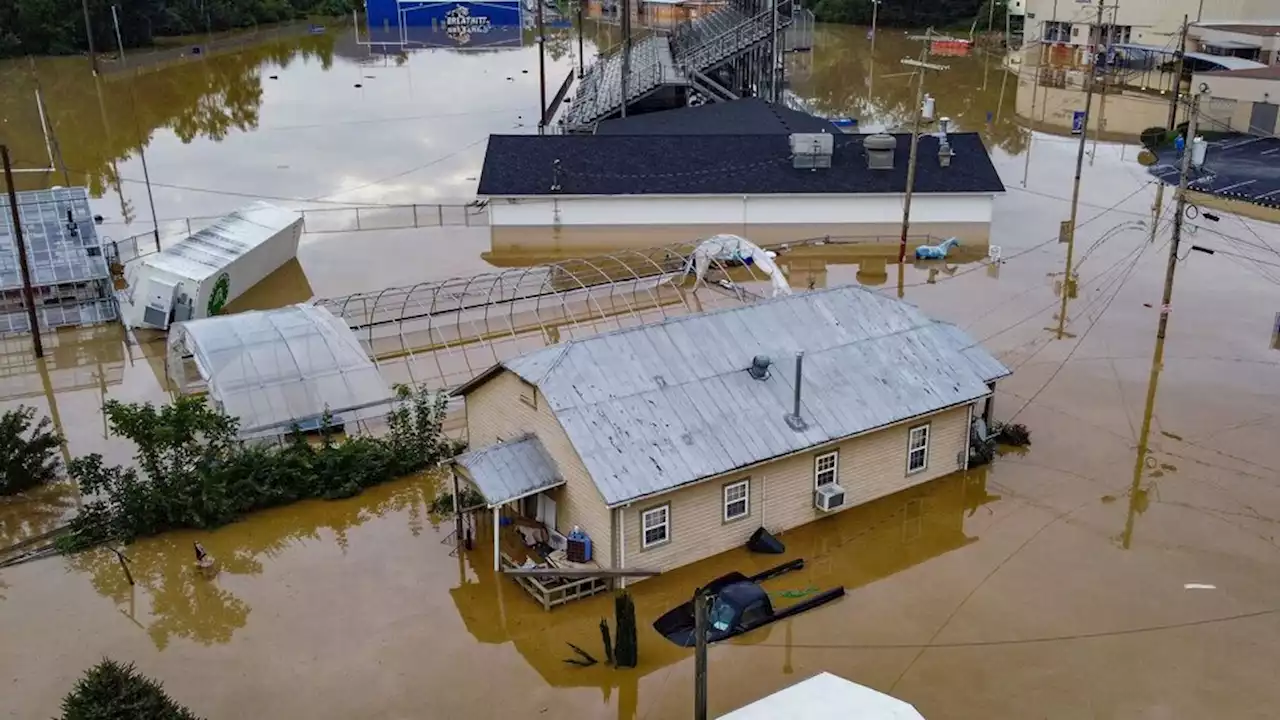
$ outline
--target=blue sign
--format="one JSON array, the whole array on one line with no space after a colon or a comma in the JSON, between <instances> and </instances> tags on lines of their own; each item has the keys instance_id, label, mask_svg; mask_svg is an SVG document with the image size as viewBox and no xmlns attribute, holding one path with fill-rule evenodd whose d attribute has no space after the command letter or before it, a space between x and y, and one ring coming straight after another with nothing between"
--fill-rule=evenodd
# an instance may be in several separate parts
<instances>
[{"instance_id":1,"label":"blue sign","mask_svg":"<svg viewBox=\"0 0 1280 720\"><path fill-rule=\"evenodd\" d=\"M1074 111L1072 121L1072 134L1081 134L1085 132L1086 115L1086 111Z\"/></svg>"},{"instance_id":2,"label":"blue sign","mask_svg":"<svg viewBox=\"0 0 1280 720\"><path fill-rule=\"evenodd\" d=\"M370 28L387 30L401 26L410 27L427 27L446 31L459 35L483 35L492 26L520 26L522 22L522 8L520 0L490 0L483 2L442 2L435 0L366 0L366 16Z\"/></svg>"}]
</instances>

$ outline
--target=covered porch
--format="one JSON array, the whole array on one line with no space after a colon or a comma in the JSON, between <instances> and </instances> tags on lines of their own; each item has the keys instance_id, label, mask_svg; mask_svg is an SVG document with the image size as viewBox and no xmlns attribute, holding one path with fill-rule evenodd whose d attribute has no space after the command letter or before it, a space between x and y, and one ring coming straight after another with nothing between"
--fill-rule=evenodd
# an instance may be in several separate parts
<instances>
[{"instance_id":1,"label":"covered porch","mask_svg":"<svg viewBox=\"0 0 1280 720\"><path fill-rule=\"evenodd\" d=\"M573 519L558 517L560 491L565 481L557 466L535 435L527 435L466 453L453 460L454 498L465 497L462 491L464 485L475 489L483 500L482 504L460 502L455 519L461 539L463 514L491 515L492 562L495 574L510 570L546 570L548 574L521 574L512 577L546 609L610 589L610 580L603 577L566 577L563 573L577 574L602 568L593 558L584 558L580 552L571 553L568 538L556 530L557 526L572 528Z\"/></svg>"}]
</instances>

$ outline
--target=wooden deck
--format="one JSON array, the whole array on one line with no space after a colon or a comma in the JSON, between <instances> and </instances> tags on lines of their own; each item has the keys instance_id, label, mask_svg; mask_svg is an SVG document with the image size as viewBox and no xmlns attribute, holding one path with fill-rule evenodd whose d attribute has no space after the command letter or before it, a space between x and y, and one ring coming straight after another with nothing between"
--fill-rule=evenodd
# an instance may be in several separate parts
<instances>
[{"instance_id":1,"label":"wooden deck","mask_svg":"<svg viewBox=\"0 0 1280 720\"><path fill-rule=\"evenodd\" d=\"M548 611L554 607L610 590L612 586L612 579L598 577L574 579L547 577L512 576L514 580ZM504 570L522 567L503 552L501 556L501 563Z\"/></svg>"}]
</instances>

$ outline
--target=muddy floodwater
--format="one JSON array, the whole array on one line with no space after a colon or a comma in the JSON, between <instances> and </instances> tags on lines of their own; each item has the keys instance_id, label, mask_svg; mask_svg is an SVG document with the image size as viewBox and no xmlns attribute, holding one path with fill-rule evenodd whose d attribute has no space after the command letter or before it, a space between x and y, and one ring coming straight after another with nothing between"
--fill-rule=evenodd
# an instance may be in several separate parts
<instances>
[{"instance_id":1,"label":"muddy floodwater","mask_svg":"<svg viewBox=\"0 0 1280 720\"><path fill-rule=\"evenodd\" d=\"M994 57L948 58L949 70L928 80L941 114L984 136L1008 190L997 202L989 243L1000 260L905 268L905 299L966 329L1016 371L997 392L996 416L1031 428L1031 448L784 534L788 556L806 558L808 568L773 582L784 598L843 584L843 600L710 648L709 685L714 717L825 669L900 697L931 718L1266 718L1280 706L1280 413L1280 355L1272 339L1280 304L1280 228L1227 215L1189 214L1161 364L1153 360L1172 216L1167 203L1152 240L1154 186L1123 137L1088 143L1076 245L1077 281L1058 340L1065 247L1055 239L1068 210L1077 139L1028 129L1026 87ZM705 580L734 569L750 572L777 563L735 551L635 585L641 665L633 670L573 667L566 641L599 653L599 618L613 616L608 596L543 612L514 582L494 579L486 544L457 556L446 542L451 524L428 510L441 481L431 474L392 482L345 501L306 502L257 514L213 532L166 534L126 548L137 585L130 587L109 550L0 569L0 718L50 718L79 673L105 655L135 663L180 701L208 718L688 718L694 697L692 652L662 640L649 624ZM336 29L94 79L78 58L0 64L0 132L26 168L48 164L33 95L38 77L67 170L21 174L22 187L86 183L113 239L152 231L137 141L144 137L157 212L167 239L191 217L217 216L257 197L331 214L312 220L298 257L239 305L264 307L556 258L538 239L494 248L486 227L363 229L381 205L455 205L472 197L488 133L531 132L539 100L534 46L481 52L421 51L383 57ZM59 332L36 362L21 337L1 339L0 408L27 403L52 416L67 437L67 456L97 451L123 463L131 452L106 434L102 399L164 401L163 344L127 342L116 327ZM914 92L898 61L916 50L901 31L882 31L873 53L863 28L818 26L813 53L791 58L795 92L824 112L854 116L865 130L907 122ZM0 547L49 531L76 509L80 498L64 485L0 505ZM803 267L817 285L864 282L894 294L897 273L866 270L867 259L814 252ZM556 85L575 64L576 37L559 30L547 76ZM195 575L190 560L199 539L222 567L212 581ZM608 43L611 29L588 22L585 48ZM1048 114L1070 106L1055 94Z\"/></svg>"}]
</instances>

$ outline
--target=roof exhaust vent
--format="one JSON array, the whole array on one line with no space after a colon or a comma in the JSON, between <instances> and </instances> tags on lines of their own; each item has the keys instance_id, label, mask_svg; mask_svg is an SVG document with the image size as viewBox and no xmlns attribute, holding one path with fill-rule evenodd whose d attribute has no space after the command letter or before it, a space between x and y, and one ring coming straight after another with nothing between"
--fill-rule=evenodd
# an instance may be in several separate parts
<instances>
[{"instance_id":1,"label":"roof exhaust vent","mask_svg":"<svg viewBox=\"0 0 1280 720\"><path fill-rule=\"evenodd\" d=\"M789 427L798 432L803 431L807 429L807 424L802 417L800 413L801 409L801 390L803 359L804 351L798 351L795 356L794 401L793 412L786 415L784 419Z\"/></svg>"},{"instance_id":2,"label":"roof exhaust vent","mask_svg":"<svg viewBox=\"0 0 1280 720\"><path fill-rule=\"evenodd\" d=\"M769 378L772 361L768 356L762 355L756 355L753 359L748 371L752 378L756 380L764 380Z\"/></svg>"},{"instance_id":3,"label":"roof exhaust vent","mask_svg":"<svg viewBox=\"0 0 1280 720\"><path fill-rule=\"evenodd\" d=\"M832 156L834 144L833 135L826 133L791 133L790 138L790 145L794 169L809 169L830 168L832 164Z\"/></svg>"},{"instance_id":4,"label":"roof exhaust vent","mask_svg":"<svg viewBox=\"0 0 1280 720\"><path fill-rule=\"evenodd\" d=\"M892 170L894 166L894 158L897 142L892 135L881 133L866 137L864 141L864 147L867 157L868 168L874 170Z\"/></svg>"}]
</instances>

